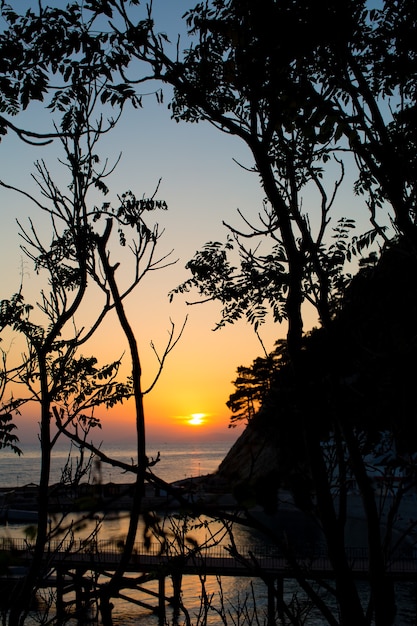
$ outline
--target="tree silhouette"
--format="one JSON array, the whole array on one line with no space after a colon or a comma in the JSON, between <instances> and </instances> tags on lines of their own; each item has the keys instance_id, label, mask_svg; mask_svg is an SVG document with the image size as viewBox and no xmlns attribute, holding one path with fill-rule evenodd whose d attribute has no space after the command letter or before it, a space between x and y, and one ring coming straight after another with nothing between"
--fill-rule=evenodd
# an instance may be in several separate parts
<instances>
[{"instance_id":1,"label":"tree silhouette","mask_svg":"<svg viewBox=\"0 0 417 626\"><path fill-rule=\"evenodd\" d=\"M10 625L21 623L26 617L33 595L44 575L43 556L50 536L49 515L51 453L59 438L66 434L81 450L87 449L112 463L90 440L92 429L101 426L94 414L98 407L112 407L130 398L135 399L137 455L134 466L123 467L135 474L133 502L126 539L115 573L101 591L101 607L103 623L111 623L110 598L118 593L127 563L131 557L137 531L146 476L151 462L146 453L145 415L143 405L142 373L136 339L124 309L124 301L147 273L171 265L169 254L157 258L155 249L160 237L158 224L148 225L148 217L157 211L166 210L166 203L152 197L137 200L132 192L123 193L115 207L105 200L99 208L91 203L89 192L96 188L106 195L108 190L105 180L111 171L101 165L96 146L104 130L101 119L95 127L90 120L98 97L94 86L84 86L79 99L69 102L62 119L62 142L70 183L66 192L60 191L43 161L36 164L37 179L42 201L17 188L50 218L51 240L47 244L31 217L27 227L19 225L24 251L46 283L36 304L40 314L32 322L33 308L23 300L23 284L18 295L1 302L1 330L9 328L26 339L27 351L15 369L5 369L3 379L12 393L10 401L3 393L2 420L2 444L14 445L9 416L25 404L37 402L39 406L41 461L36 542L29 571L21 586L16 587L8 620ZM99 329L104 319L112 313L116 314L130 350L131 374L125 382L118 377L121 359L99 367L96 357L86 357L81 352ZM134 262L129 283L125 271L122 289L118 284L119 262L111 262L115 245L129 247ZM168 342L159 358L155 380L159 377L166 359L181 335L172 322ZM83 323L83 304L90 305L90 324ZM27 391L15 397L17 383Z\"/></svg>"},{"instance_id":2,"label":"tree silhouette","mask_svg":"<svg viewBox=\"0 0 417 626\"><path fill-rule=\"evenodd\" d=\"M288 323L287 347L291 388L297 399L297 411L292 424L308 467L319 513L336 579L336 594L343 623L367 624L346 557L344 531L345 511L336 509L332 482L322 444L322 420L317 418L325 412L339 449L339 486L346 497L343 479L349 463L364 499L364 510L368 526L372 607L377 626L393 624L394 602L386 573L386 555L374 491L367 474L362 442L353 426L350 406L337 404L324 412L340 391L340 383L315 386L314 365L305 352L303 304L307 300L316 306L330 363L339 363L339 346L335 339L335 321L346 285L344 266L351 254L376 239L389 250L393 242L383 227L387 212L393 210L393 229L401 240L399 249L412 261L416 245L415 108L416 60L412 42L417 27L414 2L388 2L370 11L363 1L308 3L221 0L199 4L185 16L193 44L181 55L178 48L170 58L166 37L158 34L148 13L145 20L135 21L124 0L108 0L104 3L84 2L88 21L75 4L63 11L31 13L22 18L5 9L10 27L0 40L5 53L4 110L11 115L34 98L43 99L51 86L45 68L60 72L63 87L53 92L52 108L64 107L66 95L88 78L109 80L101 94L102 102L141 104L134 88L145 78L136 71L148 63L150 75L173 86L175 94L171 107L175 119L193 122L205 119L221 131L238 137L248 146L267 201L256 219L243 216L244 228L227 225L231 237L223 244L211 241L188 265L193 275L177 291L197 287L204 299L220 299L225 313L220 325L246 315L257 328L271 303L275 319ZM344 246L345 233L353 227L352 216L346 216L331 247L328 226L344 174L343 153L350 153L358 167L355 191L362 196L373 229L352 247ZM106 32L96 27L101 16L121 19L118 27ZM242 242L269 236L271 244L265 253ZM365 358L368 338L362 333L363 346L356 344L368 368L376 363ZM2 126L30 139L3 114ZM304 206L311 193L317 198L316 210ZM229 255L233 247L238 253L240 265L237 269ZM329 163L338 164L338 174L329 177ZM55 32L61 35L64 46L53 46ZM372 397L371 388L362 377L363 391ZM366 328L371 338L375 327L371 322Z\"/></svg>"}]
</instances>

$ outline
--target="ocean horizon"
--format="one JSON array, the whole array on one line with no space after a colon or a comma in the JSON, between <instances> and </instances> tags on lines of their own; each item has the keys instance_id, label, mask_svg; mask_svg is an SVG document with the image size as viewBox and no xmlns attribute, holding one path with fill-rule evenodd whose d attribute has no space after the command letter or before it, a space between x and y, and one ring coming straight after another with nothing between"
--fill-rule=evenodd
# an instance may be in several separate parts
<instances>
[{"instance_id":1,"label":"ocean horizon","mask_svg":"<svg viewBox=\"0 0 417 626\"><path fill-rule=\"evenodd\" d=\"M150 469L159 477L168 482L172 482L215 472L221 462L232 446L234 442L217 440L195 441L154 441L148 442L147 449L149 460L156 459L159 452L159 461ZM40 445L35 443L21 444L23 454L19 456L8 449L2 449L0 453L0 488L19 487L33 483L38 485L40 468ZM105 483L110 482L120 483L133 482L135 474L123 471L106 463L100 462L96 456L91 464L91 468L84 481L93 480ZM110 457L128 464L134 464L136 453L134 446L122 443L111 443L101 445L101 451ZM59 482L68 461L69 446L60 446L53 449L50 484ZM74 468L76 460L76 448L72 452L72 458L69 462Z\"/></svg>"}]
</instances>

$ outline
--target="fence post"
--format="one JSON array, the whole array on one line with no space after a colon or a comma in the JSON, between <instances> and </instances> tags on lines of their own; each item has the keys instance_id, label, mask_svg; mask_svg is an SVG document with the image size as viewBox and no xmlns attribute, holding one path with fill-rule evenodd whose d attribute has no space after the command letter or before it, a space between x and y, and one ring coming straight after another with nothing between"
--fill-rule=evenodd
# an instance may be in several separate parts
<instances>
[{"instance_id":1,"label":"fence post","mask_svg":"<svg viewBox=\"0 0 417 626\"><path fill-rule=\"evenodd\" d=\"M160 571L158 581L158 620L159 626L164 626L166 622L166 617L165 594L165 575L163 571Z\"/></svg>"}]
</instances>

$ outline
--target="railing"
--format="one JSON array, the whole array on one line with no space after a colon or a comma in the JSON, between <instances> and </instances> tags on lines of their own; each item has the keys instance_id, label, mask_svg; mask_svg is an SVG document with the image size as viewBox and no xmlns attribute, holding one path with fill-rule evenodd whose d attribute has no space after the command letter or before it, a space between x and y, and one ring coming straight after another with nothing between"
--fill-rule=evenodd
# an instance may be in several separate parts
<instances>
[{"instance_id":1,"label":"railing","mask_svg":"<svg viewBox=\"0 0 417 626\"><path fill-rule=\"evenodd\" d=\"M259 564L260 569L264 567L273 570L290 570L293 564L275 547L243 545L237 546L232 555L229 547L222 544L181 551L173 545L162 551L159 543L146 545L142 542L135 542L131 563L156 563L174 559L189 565L194 562L203 562L219 569L236 567L243 568L242 559L246 559L253 565ZM55 540L47 543L45 547L45 556L52 560L61 561L67 559L73 561L79 559L85 561L87 556L98 560L102 563L116 563L122 552L124 543L116 540L99 540L95 541L87 540L59 541ZM332 567L326 552L315 551L308 554L295 555L294 561L302 570L332 572ZM408 573L417 575L417 549L409 554L392 558L387 565L387 570L396 573ZM34 542L21 538L0 538L0 551L5 551L29 557L34 547ZM349 564L354 572L367 572L369 564L367 548L348 548L346 552ZM240 555L236 559L235 554Z\"/></svg>"}]
</instances>

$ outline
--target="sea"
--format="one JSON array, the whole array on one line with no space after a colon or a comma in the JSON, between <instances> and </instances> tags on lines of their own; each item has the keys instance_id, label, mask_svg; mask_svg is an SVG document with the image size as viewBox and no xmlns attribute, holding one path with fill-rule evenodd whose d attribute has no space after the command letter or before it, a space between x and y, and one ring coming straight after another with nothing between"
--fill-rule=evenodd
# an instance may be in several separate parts
<instances>
[{"instance_id":1,"label":"sea","mask_svg":"<svg viewBox=\"0 0 417 626\"><path fill-rule=\"evenodd\" d=\"M148 458L152 461L159 458L158 462L152 466L152 471L160 478L170 483L192 477L196 477L214 472L228 452L232 444L230 441L208 441L201 441L172 442L166 441L149 441L147 448ZM20 457L8 449L0 449L0 487L19 487L32 483L37 483L40 470L40 454L39 445L30 444L26 445L22 444L23 453ZM97 458L91 463L91 471L87 474L86 479L100 480L102 482L128 483L134 481L134 474L103 463L99 463ZM72 465L74 471L76 463L76 450L72 450L72 455L70 460L68 447L58 447L52 452L51 484L56 483L60 481L64 469ZM128 444L119 444L100 446L101 451L109 457L127 464L133 464L137 455L135 449Z\"/></svg>"},{"instance_id":2,"label":"sea","mask_svg":"<svg viewBox=\"0 0 417 626\"><path fill-rule=\"evenodd\" d=\"M166 626L236 626L263 626L267 624L268 593L266 585L260 578L236 577L203 577L186 575L182 581L182 601L184 608L177 617L171 606L167 607ZM188 441L187 442L152 441L148 445L148 458L159 460L153 468L154 473L167 482L173 482L214 472L230 449L231 441ZM7 450L0 450L0 488L22 486L38 482L40 463L39 447L35 445L23 446L24 454L19 457ZM177 533L180 523L192 539L200 543L207 542L214 535L227 550L231 537L223 531L221 522L207 518L174 520ZM159 626L158 618L152 610L129 603L120 598L114 601L113 613L115 626ZM322 626L326 623L314 607L309 606L304 594L293 582L286 580L282 590L286 602L291 605L298 617L296 623L308 626ZM398 611L395 626L409 626L416 623L416 582L397 585ZM111 466L93 462L88 479L106 482L125 483L133 481L133 474L123 472ZM123 538L128 522L128 513L121 513L102 519L100 535L103 540ZM270 549L266 539L259 532L234 525L232 529L235 544ZM63 448L54 450L52 462L51 483L59 482L63 471L76 461L68 459L68 450ZM107 455L129 464L134 462L136 451L127 445L113 444L101 450ZM0 528L0 537L20 538L25 536L26 528L23 524L2 524ZM152 597L135 591L137 600L155 605L157 601ZM80 529L80 538L89 533L95 520ZM38 623L38 614L33 614L26 622L28 626ZM148 590L158 593L158 587L156 582L147 585ZM166 594L170 597L174 593L167 578ZM144 527L138 528L138 541L142 536ZM288 623L277 619L276 624Z\"/></svg>"}]
</instances>

